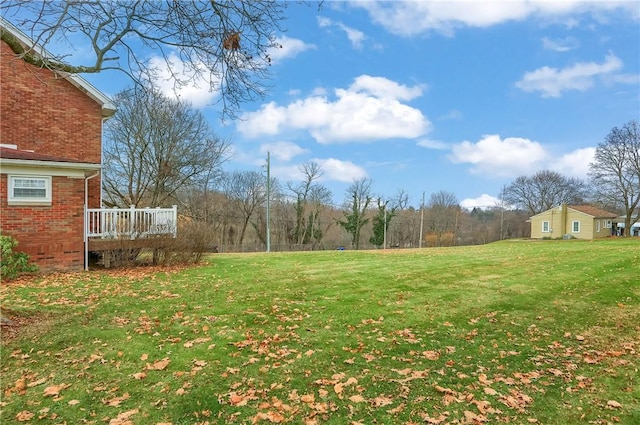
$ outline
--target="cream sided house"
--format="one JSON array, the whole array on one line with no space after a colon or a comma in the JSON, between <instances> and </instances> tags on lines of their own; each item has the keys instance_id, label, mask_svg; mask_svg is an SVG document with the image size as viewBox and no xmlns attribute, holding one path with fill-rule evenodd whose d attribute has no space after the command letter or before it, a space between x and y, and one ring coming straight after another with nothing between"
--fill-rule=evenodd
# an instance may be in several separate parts
<instances>
[{"instance_id":1,"label":"cream sided house","mask_svg":"<svg viewBox=\"0 0 640 425\"><path fill-rule=\"evenodd\" d=\"M611 236L615 228L614 220L617 216L617 214L586 205L576 206L563 204L530 217L531 229L531 238L536 239L548 238L553 239L563 238L594 239Z\"/></svg>"}]
</instances>

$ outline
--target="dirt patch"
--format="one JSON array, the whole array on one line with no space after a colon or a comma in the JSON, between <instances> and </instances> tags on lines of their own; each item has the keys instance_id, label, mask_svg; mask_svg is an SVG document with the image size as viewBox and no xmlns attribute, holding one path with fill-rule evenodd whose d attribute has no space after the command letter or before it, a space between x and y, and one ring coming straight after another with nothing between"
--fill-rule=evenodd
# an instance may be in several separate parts
<instances>
[{"instance_id":1,"label":"dirt patch","mask_svg":"<svg viewBox=\"0 0 640 425\"><path fill-rule=\"evenodd\" d=\"M21 315L3 307L0 310L0 343L4 345L13 340L20 334L21 330L25 329L25 328L38 323L46 319L45 316L37 316L39 315L29 316Z\"/></svg>"}]
</instances>

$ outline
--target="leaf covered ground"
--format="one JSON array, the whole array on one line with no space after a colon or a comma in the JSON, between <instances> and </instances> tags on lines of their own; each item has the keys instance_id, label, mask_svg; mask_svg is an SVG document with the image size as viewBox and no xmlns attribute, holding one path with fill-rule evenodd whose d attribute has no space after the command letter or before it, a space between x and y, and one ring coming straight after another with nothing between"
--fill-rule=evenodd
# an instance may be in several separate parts
<instances>
[{"instance_id":1,"label":"leaf covered ground","mask_svg":"<svg viewBox=\"0 0 640 425\"><path fill-rule=\"evenodd\" d=\"M640 240L609 240L596 242L556 241L540 242L510 241L483 246L440 249L215 255L200 267L169 269L152 268L49 275L3 284L0 294L3 314L12 324L2 327L0 423L36 424L206 424L229 423L362 424L536 424L637 424L640 416Z\"/></svg>"}]
</instances>

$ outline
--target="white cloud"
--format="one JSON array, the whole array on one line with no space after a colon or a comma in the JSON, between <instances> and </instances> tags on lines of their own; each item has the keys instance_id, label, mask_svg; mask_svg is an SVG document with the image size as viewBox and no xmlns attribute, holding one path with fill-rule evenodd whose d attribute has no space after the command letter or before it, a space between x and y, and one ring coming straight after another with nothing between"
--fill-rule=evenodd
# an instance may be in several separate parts
<instances>
[{"instance_id":1,"label":"white cloud","mask_svg":"<svg viewBox=\"0 0 640 425\"><path fill-rule=\"evenodd\" d=\"M527 175L543 169L557 171L566 176L582 178L586 178L595 153L595 147L580 148L566 153L552 152L540 143L523 138L512 137L501 139L499 135L486 135L475 143L464 141L453 146L448 157L453 163L466 164L471 164L470 171L474 174L482 174L488 177L516 177L522 175Z\"/></svg>"},{"instance_id":2,"label":"white cloud","mask_svg":"<svg viewBox=\"0 0 640 425\"><path fill-rule=\"evenodd\" d=\"M623 64L621 60L612 54L607 54L605 61L601 64L590 62L581 62L569 67L562 69L553 68L545 66L534 71L525 73L522 79L514 84L519 88L527 92L540 91L543 97L559 97L563 91L573 90L584 91L592 87L596 78L611 75L622 68Z\"/></svg>"},{"instance_id":3,"label":"white cloud","mask_svg":"<svg viewBox=\"0 0 640 425\"><path fill-rule=\"evenodd\" d=\"M362 49L364 40L368 37L361 31L346 25L341 22L335 22L328 18L324 17L317 17L318 24L321 28L325 28L335 26L339 28L344 31L351 44L353 48L358 50Z\"/></svg>"},{"instance_id":4,"label":"white cloud","mask_svg":"<svg viewBox=\"0 0 640 425\"><path fill-rule=\"evenodd\" d=\"M587 1L571 0L559 1L537 0L516 0L506 1L502 0L486 1L450 0L448 1L404 1L382 2L365 1L349 3L354 6L366 9L374 21L392 33L407 36L411 36L430 31L434 31L451 36L456 28L467 27L487 27L511 21L519 21L531 18L541 18L546 22L553 19L575 22L575 15L591 14L598 19L602 19L604 14L622 12L636 20L640 15L636 1Z\"/></svg>"},{"instance_id":5,"label":"white cloud","mask_svg":"<svg viewBox=\"0 0 640 425\"><path fill-rule=\"evenodd\" d=\"M566 176L581 178L586 178L589 171L589 164L593 161L596 149L593 147L588 147L586 148L581 148L563 155L558 158L549 168Z\"/></svg>"},{"instance_id":6,"label":"white cloud","mask_svg":"<svg viewBox=\"0 0 640 425\"><path fill-rule=\"evenodd\" d=\"M368 176L365 169L349 161L344 161L333 158L329 158L325 159L312 159L321 167L324 172L321 180L331 180L350 183L357 179L364 178Z\"/></svg>"},{"instance_id":7,"label":"white cloud","mask_svg":"<svg viewBox=\"0 0 640 425\"><path fill-rule=\"evenodd\" d=\"M284 141L276 141L278 142L266 143L260 146L260 152L264 154L268 152L276 159L283 161L288 161L297 156L308 152L308 150L303 148L292 142Z\"/></svg>"},{"instance_id":8,"label":"white cloud","mask_svg":"<svg viewBox=\"0 0 640 425\"><path fill-rule=\"evenodd\" d=\"M412 99L421 95L424 87L419 85L409 87L384 78L361 75L348 89L334 89L335 99L331 99L320 92L282 107L274 102L266 103L257 111L244 114L236 126L245 137L254 137L280 134L287 131L306 131L320 143L326 144L337 143L362 142L395 138L415 138L426 134L431 124L421 111L401 102Z\"/></svg>"},{"instance_id":9,"label":"white cloud","mask_svg":"<svg viewBox=\"0 0 640 425\"><path fill-rule=\"evenodd\" d=\"M319 27L323 28L332 26L333 25L333 21L329 18L321 16L319 16L318 15L317 20Z\"/></svg>"},{"instance_id":10,"label":"white cloud","mask_svg":"<svg viewBox=\"0 0 640 425\"><path fill-rule=\"evenodd\" d=\"M155 74L153 82L161 91L166 96L170 98L177 98L189 102L196 108L206 106L215 102L218 92L211 90L210 82L202 76L203 75L210 75L203 64L197 64L203 74L199 75L195 71L186 69L185 65L177 55L171 54L166 62L163 58L156 56L152 57L149 61L149 67L154 70ZM190 83L182 86L176 82L174 75L178 76L180 80L186 80Z\"/></svg>"},{"instance_id":11,"label":"white cloud","mask_svg":"<svg viewBox=\"0 0 640 425\"><path fill-rule=\"evenodd\" d=\"M449 149L449 145L444 142L440 141L433 140L427 139L422 139L417 142L418 146L430 149L443 150Z\"/></svg>"},{"instance_id":12,"label":"white cloud","mask_svg":"<svg viewBox=\"0 0 640 425\"><path fill-rule=\"evenodd\" d=\"M500 203L500 199L487 194L483 194L475 198L466 198L460 202L460 206L469 210L472 210L473 208L488 209L498 206Z\"/></svg>"},{"instance_id":13,"label":"white cloud","mask_svg":"<svg viewBox=\"0 0 640 425\"><path fill-rule=\"evenodd\" d=\"M367 75L362 75L357 77L349 90L354 91L360 91L372 94L377 97L403 100L408 101L421 96L426 86L424 85L418 85L411 87L406 86L385 78L383 77L375 77Z\"/></svg>"},{"instance_id":14,"label":"white cloud","mask_svg":"<svg viewBox=\"0 0 640 425\"><path fill-rule=\"evenodd\" d=\"M283 47L279 48L275 47L267 49L267 53L274 64L283 59L295 57L300 53L312 49L316 49L315 44L308 44L299 39L291 38L283 35L282 37L276 37L275 43Z\"/></svg>"},{"instance_id":15,"label":"white cloud","mask_svg":"<svg viewBox=\"0 0 640 425\"><path fill-rule=\"evenodd\" d=\"M490 176L499 176L508 177L526 174L537 169L549 156L545 149L540 143L526 139L512 137L501 139L499 135L486 135L476 143L465 141L453 146L449 158L453 163L466 163L472 165L471 172L477 174L486 174Z\"/></svg>"},{"instance_id":16,"label":"white cloud","mask_svg":"<svg viewBox=\"0 0 640 425\"><path fill-rule=\"evenodd\" d=\"M559 39L553 40L547 37L543 37L542 41L544 49L559 52L564 52L572 50L579 46L579 41L572 37L568 37L563 39Z\"/></svg>"},{"instance_id":17,"label":"white cloud","mask_svg":"<svg viewBox=\"0 0 640 425\"><path fill-rule=\"evenodd\" d=\"M333 158L320 159L316 158L311 160L319 165L322 169L323 173L319 180L324 182L329 181L336 181L346 183L350 183L357 179L363 178L368 176L366 170L350 161L344 161ZM304 180L305 177L302 172L299 165L290 164L288 165L272 165L271 170L271 175L283 181L295 181Z\"/></svg>"}]
</instances>

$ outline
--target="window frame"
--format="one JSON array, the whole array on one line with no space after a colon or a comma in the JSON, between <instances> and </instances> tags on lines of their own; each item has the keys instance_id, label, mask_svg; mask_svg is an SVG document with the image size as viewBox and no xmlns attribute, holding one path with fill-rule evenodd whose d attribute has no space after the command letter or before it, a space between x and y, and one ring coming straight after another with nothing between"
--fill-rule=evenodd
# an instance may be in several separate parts
<instances>
[{"instance_id":1,"label":"window frame","mask_svg":"<svg viewBox=\"0 0 640 425\"><path fill-rule=\"evenodd\" d=\"M551 232L550 221L544 220L546 221L542 221L542 233L549 233ZM546 223L546 227L545 229L545 225Z\"/></svg>"},{"instance_id":2,"label":"window frame","mask_svg":"<svg viewBox=\"0 0 640 425\"><path fill-rule=\"evenodd\" d=\"M52 201L52 176L36 175L8 175L7 184L7 200L9 205L51 205ZM16 186L16 180L30 180L43 181L44 185L45 194L43 197L25 196L15 196L15 190L21 188Z\"/></svg>"},{"instance_id":3,"label":"window frame","mask_svg":"<svg viewBox=\"0 0 640 425\"><path fill-rule=\"evenodd\" d=\"M580 230L581 224L579 220L573 220L572 223L572 233L580 233Z\"/></svg>"}]
</instances>

